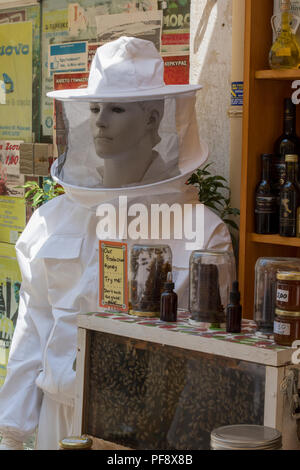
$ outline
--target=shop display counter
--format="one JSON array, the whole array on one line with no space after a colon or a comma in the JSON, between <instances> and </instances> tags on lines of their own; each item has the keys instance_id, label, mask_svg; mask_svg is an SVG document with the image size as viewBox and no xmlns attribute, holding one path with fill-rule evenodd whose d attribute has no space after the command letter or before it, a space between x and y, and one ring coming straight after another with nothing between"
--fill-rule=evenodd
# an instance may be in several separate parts
<instances>
[{"instance_id":1,"label":"shop display counter","mask_svg":"<svg viewBox=\"0 0 300 470\"><path fill-rule=\"evenodd\" d=\"M283 433L283 449L300 449L300 441L297 436L298 419L292 416L290 401L292 392L298 388L299 365L292 364L292 355L296 349L276 345L273 340L260 338L255 335L256 325L252 320L243 320L241 334L226 334L225 329L194 326L189 323L189 313L179 310L177 323L165 323L156 318L141 318L130 315L105 312L78 315L78 348L76 366L75 434L87 434L93 437L99 448L129 449L202 450L210 449L210 432L220 426L232 424L257 424L276 428Z\"/></svg>"}]
</instances>

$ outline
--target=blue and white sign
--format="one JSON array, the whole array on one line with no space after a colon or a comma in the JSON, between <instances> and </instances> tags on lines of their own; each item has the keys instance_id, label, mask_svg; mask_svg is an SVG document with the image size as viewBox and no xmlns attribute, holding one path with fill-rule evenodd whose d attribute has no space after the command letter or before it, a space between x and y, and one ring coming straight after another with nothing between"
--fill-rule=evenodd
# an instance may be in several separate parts
<instances>
[{"instance_id":1,"label":"blue and white sign","mask_svg":"<svg viewBox=\"0 0 300 470\"><path fill-rule=\"evenodd\" d=\"M243 82L232 82L231 87L231 106L243 106L243 102L244 86Z\"/></svg>"},{"instance_id":2,"label":"blue and white sign","mask_svg":"<svg viewBox=\"0 0 300 470\"><path fill-rule=\"evenodd\" d=\"M49 76L52 77L54 73L79 72L83 72L87 71L88 63L88 41L83 41L81 42L66 43L60 44L55 44L49 45L49 51L48 66Z\"/></svg>"}]
</instances>

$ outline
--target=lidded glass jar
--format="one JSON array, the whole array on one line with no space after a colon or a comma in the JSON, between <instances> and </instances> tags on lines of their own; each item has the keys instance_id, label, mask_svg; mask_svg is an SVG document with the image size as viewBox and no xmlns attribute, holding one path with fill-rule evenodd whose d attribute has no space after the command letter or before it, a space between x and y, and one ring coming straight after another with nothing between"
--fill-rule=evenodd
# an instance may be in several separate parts
<instances>
[{"instance_id":1,"label":"lidded glass jar","mask_svg":"<svg viewBox=\"0 0 300 470\"><path fill-rule=\"evenodd\" d=\"M268 336L273 334L273 324L275 316L276 300L276 285L278 271L300 271L300 258L289 258L279 257L277 258L259 258L256 263L255 269L254 316L254 320L257 325L257 330L256 334L259 336Z\"/></svg>"},{"instance_id":2,"label":"lidded glass jar","mask_svg":"<svg viewBox=\"0 0 300 470\"><path fill-rule=\"evenodd\" d=\"M275 309L274 332L274 342L279 345L286 346L292 346L293 342L300 339L300 311L290 311Z\"/></svg>"},{"instance_id":3,"label":"lidded glass jar","mask_svg":"<svg viewBox=\"0 0 300 470\"><path fill-rule=\"evenodd\" d=\"M134 245L131 249L130 255L129 294L130 314L145 317L160 317L160 302L161 294L164 289L164 285L167 280L168 272L172 272L172 253L169 245Z\"/></svg>"},{"instance_id":4,"label":"lidded glass jar","mask_svg":"<svg viewBox=\"0 0 300 470\"><path fill-rule=\"evenodd\" d=\"M88 436L83 435L81 436L73 436L67 437L59 441L59 448L62 450L90 450L93 444L93 440Z\"/></svg>"},{"instance_id":5,"label":"lidded glass jar","mask_svg":"<svg viewBox=\"0 0 300 470\"><path fill-rule=\"evenodd\" d=\"M205 250L196 250L191 253L189 265L189 309L191 314L190 323L195 324L201 324L205 323L212 324L224 324L225 320L225 309L229 302L230 291L232 284L236 277L235 260L233 253L227 251Z\"/></svg>"},{"instance_id":6,"label":"lidded glass jar","mask_svg":"<svg viewBox=\"0 0 300 470\"><path fill-rule=\"evenodd\" d=\"M300 272L296 272L288 271L290 272L281 271L277 271L276 298L276 307L283 310L292 311L296 311L296 312L300 310Z\"/></svg>"},{"instance_id":7,"label":"lidded glass jar","mask_svg":"<svg viewBox=\"0 0 300 470\"><path fill-rule=\"evenodd\" d=\"M242 424L240 425L233 425L223 426L212 431L211 434L211 450L280 450L282 447L282 436L281 432L273 428L259 425L254 425Z\"/></svg>"}]
</instances>

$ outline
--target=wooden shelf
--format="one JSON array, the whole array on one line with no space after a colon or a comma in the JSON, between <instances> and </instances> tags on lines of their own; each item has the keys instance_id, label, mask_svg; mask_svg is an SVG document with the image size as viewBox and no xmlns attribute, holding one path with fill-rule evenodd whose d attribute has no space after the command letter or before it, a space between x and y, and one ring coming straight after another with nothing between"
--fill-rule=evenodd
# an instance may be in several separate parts
<instances>
[{"instance_id":1,"label":"wooden shelf","mask_svg":"<svg viewBox=\"0 0 300 470\"><path fill-rule=\"evenodd\" d=\"M268 69L264 70L259 70L255 72L255 78L258 79L281 80L295 80L300 79L300 70L290 69L292 70L277 70Z\"/></svg>"},{"instance_id":2,"label":"wooden shelf","mask_svg":"<svg viewBox=\"0 0 300 470\"><path fill-rule=\"evenodd\" d=\"M245 43L244 66L244 86L245 90L243 112L243 137L241 187L239 255L239 280L244 317L251 318L254 306L255 267L257 260L262 257L300 257L300 238L288 238L277 235L260 235L253 233L254 211L254 195L257 184L261 176L261 163L260 154L265 153L272 153L275 141L282 133L284 99L292 95L291 81L300 80L300 69L276 70L268 68L268 54L273 41L273 34L270 22L274 8L274 0L245 0ZM297 133L300 134L300 106L297 106Z\"/></svg>"},{"instance_id":3,"label":"wooden shelf","mask_svg":"<svg viewBox=\"0 0 300 470\"><path fill-rule=\"evenodd\" d=\"M300 247L300 238L282 237L279 235L260 235L255 233L251 233L250 235L249 233L248 240L249 240L256 243L261 243L273 245L280 245L287 246Z\"/></svg>"}]
</instances>

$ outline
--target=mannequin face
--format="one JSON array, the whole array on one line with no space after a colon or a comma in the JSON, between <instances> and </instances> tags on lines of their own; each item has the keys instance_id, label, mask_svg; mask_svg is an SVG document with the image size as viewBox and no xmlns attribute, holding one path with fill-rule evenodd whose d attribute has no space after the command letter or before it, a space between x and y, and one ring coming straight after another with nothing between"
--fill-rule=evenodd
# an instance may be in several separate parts
<instances>
[{"instance_id":1,"label":"mannequin face","mask_svg":"<svg viewBox=\"0 0 300 470\"><path fill-rule=\"evenodd\" d=\"M97 155L103 158L109 158L123 154L136 146L143 138L151 127L151 119L147 118L147 114L142 108L139 103L106 103L92 102L90 105L91 115L90 122Z\"/></svg>"}]
</instances>

